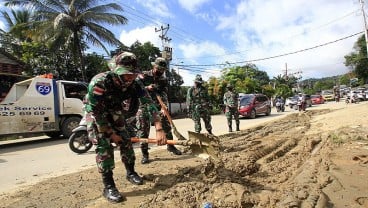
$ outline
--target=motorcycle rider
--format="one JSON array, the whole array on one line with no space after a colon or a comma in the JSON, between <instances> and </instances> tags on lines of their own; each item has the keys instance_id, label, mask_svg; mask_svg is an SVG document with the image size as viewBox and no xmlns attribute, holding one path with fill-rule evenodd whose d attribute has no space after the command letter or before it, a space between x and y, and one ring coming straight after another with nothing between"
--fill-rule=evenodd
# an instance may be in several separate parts
<instances>
[{"instance_id":1,"label":"motorcycle rider","mask_svg":"<svg viewBox=\"0 0 368 208\"><path fill-rule=\"evenodd\" d=\"M163 101L167 105L168 98L167 97L168 85L168 81L164 73L167 69L167 62L163 57L159 57L154 60L156 61L152 63L153 67L150 71L145 71L140 78L143 83L148 91L157 108L161 111L161 106L157 98L159 95ZM136 115L137 121L137 136L141 138L148 138L150 130L149 113L146 109L144 105L140 105L139 109ZM171 131L171 126L166 116L160 111L161 122L162 120L162 126L168 140L173 140L173 135ZM144 164L149 163L149 152L148 143L141 143L142 158L141 163ZM180 155L183 153L173 145L167 145L167 150L172 153L176 155Z\"/></svg>"},{"instance_id":2,"label":"motorcycle rider","mask_svg":"<svg viewBox=\"0 0 368 208\"><path fill-rule=\"evenodd\" d=\"M282 110L280 111L284 111L284 103L285 105L284 100L281 96L277 96L275 101L276 105L276 107L278 110L278 111Z\"/></svg>"},{"instance_id":3,"label":"motorcycle rider","mask_svg":"<svg viewBox=\"0 0 368 208\"><path fill-rule=\"evenodd\" d=\"M302 93L298 93L298 103L299 111L301 110L305 111L306 108L304 107L306 107L305 98Z\"/></svg>"},{"instance_id":4,"label":"motorcycle rider","mask_svg":"<svg viewBox=\"0 0 368 208\"><path fill-rule=\"evenodd\" d=\"M90 82L88 87L86 109L87 113L92 115L88 117L94 119L87 122L88 129L93 128L95 133L97 145L96 146L96 161L99 173L101 173L104 186L103 196L113 202L119 202L123 201L123 197L117 189L113 177L113 170L115 166L114 153L112 143L120 145L120 153L121 159L125 167L127 173L126 177L132 184L143 184L143 179L134 171L135 161L135 156L128 130L126 128L126 114L122 106L123 101L132 97L139 97L140 102L147 103L148 107L152 110L152 114L156 130L156 137L158 141L158 145L166 144L166 138L165 134L162 130L162 126L158 115L158 111L152 103L153 102L147 91L135 80L139 72L136 68L136 58L134 54L127 52L123 52L113 58L109 66L113 70L97 74Z\"/></svg>"}]
</instances>

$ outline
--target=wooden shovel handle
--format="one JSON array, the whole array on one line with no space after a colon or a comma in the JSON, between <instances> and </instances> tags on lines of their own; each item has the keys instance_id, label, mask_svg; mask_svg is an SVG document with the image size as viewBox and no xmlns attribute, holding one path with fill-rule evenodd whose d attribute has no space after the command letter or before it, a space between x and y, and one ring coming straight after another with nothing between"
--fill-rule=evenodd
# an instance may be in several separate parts
<instances>
[{"instance_id":1,"label":"wooden shovel handle","mask_svg":"<svg viewBox=\"0 0 368 208\"><path fill-rule=\"evenodd\" d=\"M174 126L174 124L173 124L171 116L166 106L162 100L162 98L158 95L156 95L157 99L159 102L161 106L164 111L165 114L168 119L169 123L170 121L171 126Z\"/></svg>"},{"instance_id":2,"label":"wooden shovel handle","mask_svg":"<svg viewBox=\"0 0 368 208\"><path fill-rule=\"evenodd\" d=\"M132 137L131 140L131 142L139 142L152 143L157 144L157 139L148 138L144 138ZM186 146L189 145L188 142L189 141L175 140L167 140L166 144L173 145L182 145Z\"/></svg>"}]
</instances>

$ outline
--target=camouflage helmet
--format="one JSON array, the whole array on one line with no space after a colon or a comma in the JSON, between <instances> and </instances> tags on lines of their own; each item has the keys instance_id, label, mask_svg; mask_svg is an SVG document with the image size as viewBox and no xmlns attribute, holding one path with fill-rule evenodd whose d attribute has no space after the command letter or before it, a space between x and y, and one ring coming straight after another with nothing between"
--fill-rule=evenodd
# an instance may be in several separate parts
<instances>
[{"instance_id":1,"label":"camouflage helmet","mask_svg":"<svg viewBox=\"0 0 368 208\"><path fill-rule=\"evenodd\" d=\"M150 63L154 66L155 66L159 67L157 68L161 70L166 70L167 68L167 62L164 58L160 57L157 57L154 62L152 62Z\"/></svg>"},{"instance_id":2,"label":"camouflage helmet","mask_svg":"<svg viewBox=\"0 0 368 208\"><path fill-rule=\"evenodd\" d=\"M233 89L235 87L233 85L229 83L228 85L227 83L227 88L229 89Z\"/></svg>"},{"instance_id":3,"label":"camouflage helmet","mask_svg":"<svg viewBox=\"0 0 368 208\"><path fill-rule=\"evenodd\" d=\"M129 74L140 73L139 70L136 70L137 61L136 57L133 53L127 52L123 52L113 57L108 64L109 68L113 71L120 76L120 75L125 74Z\"/></svg>"},{"instance_id":4,"label":"camouflage helmet","mask_svg":"<svg viewBox=\"0 0 368 208\"><path fill-rule=\"evenodd\" d=\"M194 81L196 83L203 83L202 76L198 74L197 74Z\"/></svg>"}]
</instances>

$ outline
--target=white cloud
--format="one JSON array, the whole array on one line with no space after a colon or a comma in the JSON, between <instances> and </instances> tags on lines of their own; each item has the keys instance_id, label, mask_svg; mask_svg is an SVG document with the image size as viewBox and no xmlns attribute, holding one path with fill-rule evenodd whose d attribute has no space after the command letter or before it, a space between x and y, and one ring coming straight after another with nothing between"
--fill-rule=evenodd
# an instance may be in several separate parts
<instances>
[{"instance_id":1,"label":"white cloud","mask_svg":"<svg viewBox=\"0 0 368 208\"><path fill-rule=\"evenodd\" d=\"M180 0L178 1L181 6L185 9L192 13L193 13L199 9L199 7L200 7L204 4L211 1L212 0Z\"/></svg>"},{"instance_id":2,"label":"white cloud","mask_svg":"<svg viewBox=\"0 0 368 208\"><path fill-rule=\"evenodd\" d=\"M162 17L169 17L173 16L169 9L163 0L137 0L137 3L141 4L143 6L152 13L156 15L158 15Z\"/></svg>"},{"instance_id":3,"label":"white cloud","mask_svg":"<svg viewBox=\"0 0 368 208\"><path fill-rule=\"evenodd\" d=\"M126 30L121 31L119 40L125 45L127 46L131 46L134 42L138 41L142 43L148 42L148 41L152 43L154 45L159 48L161 48L161 42L159 38L157 33L155 31L155 26L147 26L142 28L138 28L128 31L124 31Z\"/></svg>"},{"instance_id":4,"label":"white cloud","mask_svg":"<svg viewBox=\"0 0 368 208\"><path fill-rule=\"evenodd\" d=\"M359 5L349 1L322 0L318 1L303 0L295 1L290 0L270 1L247 0L240 2L231 14L220 16L217 30L232 34L230 38L236 45L236 51L248 51L238 60L250 60L274 56L292 52L316 46L342 38L363 31L363 21L361 16L357 15ZM303 71L303 78L330 76L345 73L347 72L347 68L343 66L344 56L351 52L354 43L360 36L356 36L344 40L312 50L278 58L255 62L258 67L266 71L271 77L284 72L286 62L291 70L298 71Z\"/></svg>"},{"instance_id":5,"label":"white cloud","mask_svg":"<svg viewBox=\"0 0 368 208\"><path fill-rule=\"evenodd\" d=\"M173 60L173 62L177 62L177 64L186 65L196 65L200 62L205 60L205 62L225 64L228 61L225 56L214 56L214 54L225 54L226 50L216 43L207 41L199 43L183 44L179 44L178 48L183 55L182 60L186 60L183 63L179 60ZM204 80L208 80L209 77L213 76L218 77L221 75L220 71L223 66L197 66L193 67L189 66L180 70L180 75L183 76L184 81L184 85L192 85L194 78L196 74L201 74Z\"/></svg>"}]
</instances>

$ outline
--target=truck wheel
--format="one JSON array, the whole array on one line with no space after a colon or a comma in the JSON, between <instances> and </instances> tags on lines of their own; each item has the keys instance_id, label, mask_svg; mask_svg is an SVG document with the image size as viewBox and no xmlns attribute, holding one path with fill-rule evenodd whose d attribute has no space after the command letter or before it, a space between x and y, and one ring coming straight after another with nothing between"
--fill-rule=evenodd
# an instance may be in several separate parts
<instances>
[{"instance_id":1,"label":"truck wheel","mask_svg":"<svg viewBox=\"0 0 368 208\"><path fill-rule=\"evenodd\" d=\"M79 126L79 121L80 123L81 118L77 117L70 117L66 119L65 119L63 123L62 122L61 131L62 133L65 138L69 138L71 136L72 132L73 129Z\"/></svg>"},{"instance_id":2,"label":"truck wheel","mask_svg":"<svg viewBox=\"0 0 368 208\"><path fill-rule=\"evenodd\" d=\"M51 132L45 132L45 136L46 135L51 138L56 138L60 137L61 133L60 131L53 131Z\"/></svg>"}]
</instances>

